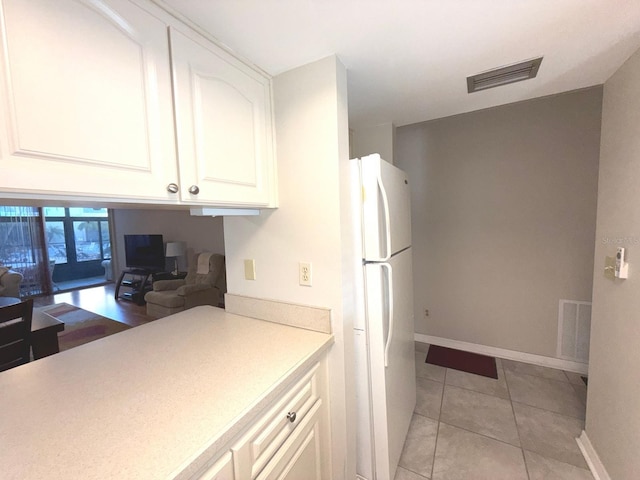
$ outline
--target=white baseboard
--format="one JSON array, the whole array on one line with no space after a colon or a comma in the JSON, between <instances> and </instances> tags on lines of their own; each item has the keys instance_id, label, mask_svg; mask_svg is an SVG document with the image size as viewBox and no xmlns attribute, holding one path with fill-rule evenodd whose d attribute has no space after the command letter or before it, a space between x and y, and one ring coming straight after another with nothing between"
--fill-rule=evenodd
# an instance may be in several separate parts
<instances>
[{"instance_id":1,"label":"white baseboard","mask_svg":"<svg viewBox=\"0 0 640 480\"><path fill-rule=\"evenodd\" d=\"M423 334L415 333L414 336L415 341L477 353L487 355L548 367L569 371L585 375L588 373L588 364L581 363L562 359L533 354L477 344Z\"/></svg>"},{"instance_id":2,"label":"white baseboard","mask_svg":"<svg viewBox=\"0 0 640 480\"><path fill-rule=\"evenodd\" d=\"M584 457L595 480L611 480L611 478L606 470L589 439L585 431L583 430L580 436L575 439Z\"/></svg>"}]
</instances>

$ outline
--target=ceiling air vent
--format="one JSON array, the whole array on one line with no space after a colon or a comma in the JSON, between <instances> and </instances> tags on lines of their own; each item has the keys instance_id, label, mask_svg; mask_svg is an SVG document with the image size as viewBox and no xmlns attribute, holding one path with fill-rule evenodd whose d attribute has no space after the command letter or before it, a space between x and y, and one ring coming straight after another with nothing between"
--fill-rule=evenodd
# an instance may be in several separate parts
<instances>
[{"instance_id":1,"label":"ceiling air vent","mask_svg":"<svg viewBox=\"0 0 640 480\"><path fill-rule=\"evenodd\" d=\"M467 77L467 81L468 93L471 93L536 77L543 57L541 57L498 68Z\"/></svg>"}]
</instances>

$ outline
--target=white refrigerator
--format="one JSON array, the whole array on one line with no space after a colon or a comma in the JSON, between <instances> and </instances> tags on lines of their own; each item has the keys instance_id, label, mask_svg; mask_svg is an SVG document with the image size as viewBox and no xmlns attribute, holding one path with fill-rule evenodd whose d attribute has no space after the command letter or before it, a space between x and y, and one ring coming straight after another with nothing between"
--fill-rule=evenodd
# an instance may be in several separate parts
<instances>
[{"instance_id":1,"label":"white refrigerator","mask_svg":"<svg viewBox=\"0 0 640 480\"><path fill-rule=\"evenodd\" d=\"M356 275L357 307L354 329L356 366L357 418L357 474L359 478L369 480L393 480L416 403L411 232L409 184L407 174L374 154L351 161L352 189L356 235L357 269Z\"/></svg>"}]
</instances>

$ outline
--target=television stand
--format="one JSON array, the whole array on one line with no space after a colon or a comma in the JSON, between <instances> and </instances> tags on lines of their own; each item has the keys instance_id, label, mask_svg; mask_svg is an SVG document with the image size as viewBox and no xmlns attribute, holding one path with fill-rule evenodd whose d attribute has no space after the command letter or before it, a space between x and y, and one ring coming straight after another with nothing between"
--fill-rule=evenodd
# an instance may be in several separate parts
<instances>
[{"instance_id":1,"label":"television stand","mask_svg":"<svg viewBox=\"0 0 640 480\"><path fill-rule=\"evenodd\" d=\"M114 295L116 300L122 299L135 302L139 305L144 305L144 295L151 290L153 277L152 277L156 270L134 269L123 270L118 280ZM127 289L120 294L121 287Z\"/></svg>"}]
</instances>

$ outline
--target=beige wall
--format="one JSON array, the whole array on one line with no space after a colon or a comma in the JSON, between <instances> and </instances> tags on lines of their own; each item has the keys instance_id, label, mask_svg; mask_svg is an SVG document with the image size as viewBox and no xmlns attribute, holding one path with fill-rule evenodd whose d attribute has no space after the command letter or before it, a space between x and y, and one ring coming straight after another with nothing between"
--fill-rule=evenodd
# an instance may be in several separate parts
<instances>
[{"instance_id":1,"label":"beige wall","mask_svg":"<svg viewBox=\"0 0 640 480\"><path fill-rule=\"evenodd\" d=\"M592 322L586 433L612 479L617 480L638 478L640 468L640 263L640 51L638 51L605 83L602 122L602 138L598 195ZM615 256L617 246L625 247L630 261L629 278L625 280L612 280L603 276L605 256Z\"/></svg>"},{"instance_id":2,"label":"beige wall","mask_svg":"<svg viewBox=\"0 0 640 480\"><path fill-rule=\"evenodd\" d=\"M552 357L556 354L558 303L560 299L589 301L591 297L601 108L601 87L519 103L398 128L396 135L396 165L408 172L411 180L416 332L428 335Z\"/></svg>"},{"instance_id":3,"label":"beige wall","mask_svg":"<svg viewBox=\"0 0 640 480\"><path fill-rule=\"evenodd\" d=\"M113 213L113 230L116 243L117 265L114 269L115 279L125 266L124 245L124 234L163 234L163 241L185 241L188 249L194 252L208 251L225 254L223 225L222 218L202 217L191 216L189 211L141 209L115 209ZM179 269L186 270L186 258L179 260Z\"/></svg>"},{"instance_id":4,"label":"beige wall","mask_svg":"<svg viewBox=\"0 0 640 480\"><path fill-rule=\"evenodd\" d=\"M357 158L371 154L376 153L380 154L383 159L390 163L394 164L394 151L395 133L396 127L391 123L387 123L374 126L352 129L350 155L353 158Z\"/></svg>"},{"instance_id":5,"label":"beige wall","mask_svg":"<svg viewBox=\"0 0 640 480\"><path fill-rule=\"evenodd\" d=\"M274 98L278 169L279 209L262 212L259 217L224 218L229 293L306 305L330 308L335 343L330 352L330 398L334 478L355 478L355 432L352 412L347 413L348 404L355 401L348 365L352 365L353 322L343 301L343 286L349 282L343 269L343 244L350 241L349 231L344 231L341 204L345 196L345 170L348 164L348 140L346 70L335 57L329 57L282 74L274 78ZM298 266L300 261L312 263L313 287L299 286ZM255 259L256 280L244 280L243 259Z\"/></svg>"}]
</instances>

